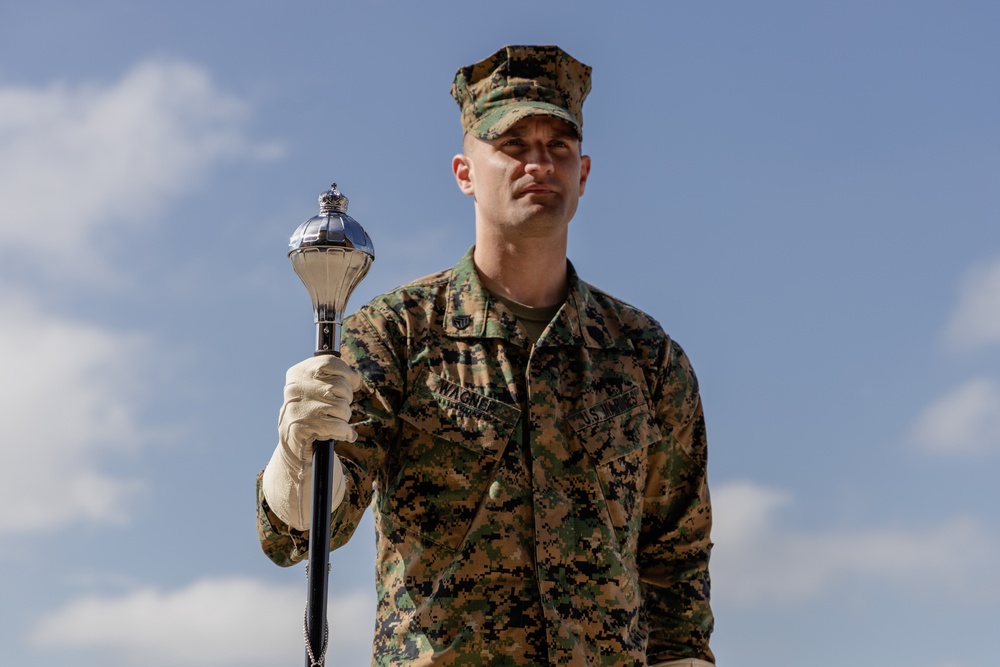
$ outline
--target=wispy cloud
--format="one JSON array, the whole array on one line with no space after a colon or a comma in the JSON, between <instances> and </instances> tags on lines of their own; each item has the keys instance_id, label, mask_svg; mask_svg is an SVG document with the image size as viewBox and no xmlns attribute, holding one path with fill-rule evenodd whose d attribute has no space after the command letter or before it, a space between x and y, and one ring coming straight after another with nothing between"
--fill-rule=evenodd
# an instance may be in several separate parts
<instances>
[{"instance_id":1,"label":"wispy cloud","mask_svg":"<svg viewBox=\"0 0 1000 667\"><path fill-rule=\"evenodd\" d=\"M931 591L945 595L967 595L996 594L998 579L983 579L981 575L1000 555L996 542L973 518L959 517L933 526L914 528L879 526L862 529L800 532L781 525L780 510L792 504L793 499L784 493L749 483L732 483L712 492L716 518L712 572L717 603L722 606L745 607L772 604L806 604L853 583L894 585L908 591Z\"/></svg>"},{"instance_id":2,"label":"wispy cloud","mask_svg":"<svg viewBox=\"0 0 1000 667\"><path fill-rule=\"evenodd\" d=\"M134 418L145 342L135 335L119 334L79 322L56 320L21 294L0 289L0 365L4 369L0 385L0 401L4 406L4 417L0 422L0 504L13 510L0 514L0 533L45 530L79 520L120 522L126 519L127 502L141 486L138 482L103 472L101 466L102 457L134 450L142 441Z\"/></svg>"},{"instance_id":3,"label":"wispy cloud","mask_svg":"<svg viewBox=\"0 0 1000 667\"><path fill-rule=\"evenodd\" d=\"M917 446L930 453L952 455L975 455L1000 450L1000 384L990 378L978 378L970 381L928 406L917 419L911 430L910 440Z\"/></svg>"},{"instance_id":4,"label":"wispy cloud","mask_svg":"<svg viewBox=\"0 0 1000 667\"><path fill-rule=\"evenodd\" d=\"M118 597L89 596L76 600L37 623L28 640L39 648L99 654L111 665L142 665L146 667L178 667L182 665L213 667L240 665L245 667L300 664L305 654L302 626L305 588L271 584L247 578L204 579L174 592L145 587ZM329 604L330 646L328 664L368 664L374 619L374 595L358 592L331 599Z\"/></svg>"},{"instance_id":5,"label":"wispy cloud","mask_svg":"<svg viewBox=\"0 0 1000 667\"><path fill-rule=\"evenodd\" d=\"M109 85L56 83L42 87L0 86L0 366L0 397L6 410L0 425L0 503L13 510L0 515L0 535L17 531L43 531L75 521L125 522L142 483L109 471L107 456L135 450L149 438L138 425L144 363L151 347L145 337L63 317L60 307L69 292L84 300L102 285L97 280L111 275L108 237L122 229L154 224L160 211L177 196L197 186L217 166L228 160L276 156L276 149L248 138L248 105L237 96L219 89L203 68L183 62L148 61ZM73 289L89 282L89 292Z\"/></svg>"},{"instance_id":6,"label":"wispy cloud","mask_svg":"<svg viewBox=\"0 0 1000 667\"><path fill-rule=\"evenodd\" d=\"M124 227L150 224L168 201L199 184L209 169L218 163L239 158L264 158L277 155L276 147L252 142L246 135L248 108L240 98L217 88L203 68L183 62L153 61L138 65L112 85L56 83L43 88L0 86L0 202L0 254L8 263L21 261L26 269L75 278L102 274L106 236ZM46 261L40 263L35 251L44 246Z\"/></svg>"},{"instance_id":7,"label":"wispy cloud","mask_svg":"<svg viewBox=\"0 0 1000 667\"><path fill-rule=\"evenodd\" d=\"M966 275L960 288L958 304L946 328L945 336L948 343L955 348L974 348L996 343L1000 343L1000 258L991 263L976 266Z\"/></svg>"}]
</instances>

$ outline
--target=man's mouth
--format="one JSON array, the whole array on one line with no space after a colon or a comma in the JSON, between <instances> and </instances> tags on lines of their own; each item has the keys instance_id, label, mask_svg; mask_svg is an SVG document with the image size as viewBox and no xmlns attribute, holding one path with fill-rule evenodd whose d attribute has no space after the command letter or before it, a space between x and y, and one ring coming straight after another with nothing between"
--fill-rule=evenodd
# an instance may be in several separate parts
<instances>
[{"instance_id":1,"label":"man's mouth","mask_svg":"<svg viewBox=\"0 0 1000 667\"><path fill-rule=\"evenodd\" d=\"M535 194L555 194L555 190L545 185L539 184L535 184L524 187L520 191L520 195Z\"/></svg>"}]
</instances>

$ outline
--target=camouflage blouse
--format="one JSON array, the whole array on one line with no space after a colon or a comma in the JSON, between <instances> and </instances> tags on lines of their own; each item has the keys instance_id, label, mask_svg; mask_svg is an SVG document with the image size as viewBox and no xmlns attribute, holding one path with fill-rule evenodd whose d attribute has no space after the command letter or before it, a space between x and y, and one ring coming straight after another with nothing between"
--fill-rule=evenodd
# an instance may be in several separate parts
<instances>
[{"instance_id":1,"label":"camouflage blouse","mask_svg":"<svg viewBox=\"0 0 1000 667\"><path fill-rule=\"evenodd\" d=\"M566 302L534 346L506 307L491 297L478 279L470 251L456 267L414 282L373 300L344 324L342 353L366 378L355 402L356 444L336 443L349 484L345 500L331 515L331 549L346 543L370 504L377 528L377 617L373 650L374 665L649 665L686 658L683 665L714 661L708 643L714 620L709 605L710 500L706 481L706 438L697 382L685 355L652 318L579 280L570 265L570 291ZM258 528L264 552L276 563L289 566L308 556L308 534L291 529L273 514L259 494Z\"/></svg>"}]
</instances>

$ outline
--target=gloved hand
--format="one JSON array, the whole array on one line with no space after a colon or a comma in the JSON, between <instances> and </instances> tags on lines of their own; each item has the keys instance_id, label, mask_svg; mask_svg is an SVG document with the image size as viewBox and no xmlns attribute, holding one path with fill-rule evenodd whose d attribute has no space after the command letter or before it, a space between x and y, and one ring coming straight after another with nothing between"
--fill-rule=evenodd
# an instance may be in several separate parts
<instances>
[{"instance_id":1,"label":"gloved hand","mask_svg":"<svg viewBox=\"0 0 1000 667\"><path fill-rule=\"evenodd\" d=\"M294 528L304 531L310 528L312 488L312 454L314 442L326 440L354 442L358 435L349 423L353 394L361 385L361 374L335 355L320 355L304 360L287 370L283 404L278 421L279 442L264 471L262 483L264 496L272 511L283 521ZM332 507L339 505L346 491L342 466L335 453L332 460L333 484L331 489Z\"/></svg>"}]
</instances>

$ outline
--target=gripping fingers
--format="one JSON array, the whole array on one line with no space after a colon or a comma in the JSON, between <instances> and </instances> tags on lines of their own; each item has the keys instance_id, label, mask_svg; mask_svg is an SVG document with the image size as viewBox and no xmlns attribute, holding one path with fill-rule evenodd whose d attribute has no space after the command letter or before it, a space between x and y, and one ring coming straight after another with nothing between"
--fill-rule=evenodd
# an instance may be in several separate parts
<instances>
[{"instance_id":1,"label":"gripping fingers","mask_svg":"<svg viewBox=\"0 0 1000 667\"><path fill-rule=\"evenodd\" d=\"M356 432L350 424L341 420L328 419L321 422L305 423L293 423L289 425L287 432L287 439L310 446L301 448L304 455L306 450L311 451L311 444L318 441L332 440L342 442L354 442L357 438Z\"/></svg>"},{"instance_id":2,"label":"gripping fingers","mask_svg":"<svg viewBox=\"0 0 1000 667\"><path fill-rule=\"evenodd\" d=\"M337 401L333 403L311 400L292 399L284 404L279 423L279 430L286 440L298 443L302 446L316 440L336 439L342 441L354 442L357 436L349 422L352 413L350 403L346 401Z\"/></svg>"},{"instance_id":3,"label":"gripping fingers","mask_svg":"<svg viewBox=\"0 0 1000 667\"><path fill-rule=\"evenodd\" d=\"M286 402L297 399L304 400L314 400L332 404L343 402L349 403L353 401L354 389L349 378L337 375L321 378L309 376L300 376L289 379L284 388L284 397Z\"/></svg>"},{"instance_id":4,"label":"gripping fingers","mask_svg":"<svg viewBox=\"0 0 1000 667\"><path fill-rule=\"evenodd\" d=\"M345 362L340 357L333 355L321 355L308 358L289 368L286 375L286 384L290 384L304 381L308 379L313 379L328 383L334 378L339 378L346 382L352 394L359 389L362 383L362 376L358 371Z\"/></svg>"}]
</instances>

